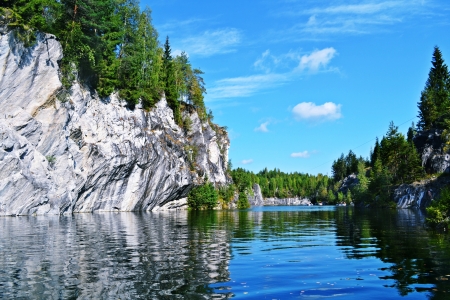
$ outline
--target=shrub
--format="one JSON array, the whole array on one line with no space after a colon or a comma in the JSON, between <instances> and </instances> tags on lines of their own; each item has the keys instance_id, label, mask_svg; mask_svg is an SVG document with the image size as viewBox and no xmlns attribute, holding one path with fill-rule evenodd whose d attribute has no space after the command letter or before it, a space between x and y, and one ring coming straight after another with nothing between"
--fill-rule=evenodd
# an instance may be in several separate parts
<instances>
[{"instance_id":1,"label":"shrub","mask_svg":"<svg viewBox=\"0 0 450 300\"><path fill-rule=\"evenodd\" d=\"M441 194L439 198L435 201L433 201L431 205L426 209L427 215L426 221L428 225L434 228L445 228L450 221L450 187L448 186L441 190Z\"/></svg>"},{"instance_id":2,"label":"shrub","mask_svg":"<svg viewBox=\"0 0 450 300\"><path fill-rule=\"evenodd\" d=\"M240 209L245 209L250 208L250 203L249 203L247 195L243 192L241 192L240 191L239 196L237 203L237 208Z\"/></svg>"},{"instance_id":3,"label":"shrub","mask_svg":"<svg viewBox=\"0 0 450 300\"><path fill-rule=\"evenodd\" d=\"M188 194L188 207L195 210L202 209L213 209L217 205L218 197L217 192L214 187L211 183L206 183L206 184L194 187Z\"/></svg>"}]
</instances>

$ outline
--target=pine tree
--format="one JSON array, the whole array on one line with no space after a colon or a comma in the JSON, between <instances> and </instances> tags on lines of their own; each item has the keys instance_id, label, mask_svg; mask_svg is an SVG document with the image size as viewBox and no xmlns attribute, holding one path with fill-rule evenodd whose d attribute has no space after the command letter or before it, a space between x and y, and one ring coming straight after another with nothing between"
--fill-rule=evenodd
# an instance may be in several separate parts
<instances>
[{"instance_id":1,"label":"pine tree","mask_svg":"<svg viewBox=\"0 0 450 300\"><path fill-rule=\"evenodd\" d=\"M443 128L445 125L445 120L450 117L450 76L447 65L444 62L441 52L437 46L434 49L432 60L432 64L425 87L421 94L421 98L418 104L419 112L419 120L417 125L420 130L428 130L435 127L438 128Z\"/></svg>"},{"instance_id":2,"label":"pine tree","mask_svg":"<svg viewBox=\"0 0 450 300\"><path fill-rule=\"evenodd\" d=\"M411 127L408 128L407 137L407 139L408 143L413 141L413 139L416 133L416 130L414 122L412 122Z\"/></svg>"},{"instance_id":3,"label":"pine tree","mask_svg":"<svg viewBox=\"0 0 450 300\"><path fill-rule=\"evenodd\" d=\"M173 59L171 55L171 49L168 36L166 37L166 41L164 45L163 63L164 75L164 90L165 94L169 107L173 110L175 122L181 125L180 103L179 105L176 83L176 77Z\"/></svg>"},{"instance_id":4,"label":"pine tree","mask_svg":"<svg viewBox=\"0 0 450 300\"><path fill-rule=\"evenodd\" d=\"M377 159L380 159L381 154L380 153L380 144L377 136L374 148L371 154L370 161L370 166L373 167Z\"/></svg>"},{"instance_id":5,"label":"pine tree","mask_svg":"<svg viewBox=\"0 0 450 300\"><path fill-rule=\"evenodd\" d=\"M343 152L340 157L335 161L334 161L332 165L332 169L333 177L335 181L339 181L343 179L346 175L347 170L345 158Z\"/></svg>"}]
</instances>

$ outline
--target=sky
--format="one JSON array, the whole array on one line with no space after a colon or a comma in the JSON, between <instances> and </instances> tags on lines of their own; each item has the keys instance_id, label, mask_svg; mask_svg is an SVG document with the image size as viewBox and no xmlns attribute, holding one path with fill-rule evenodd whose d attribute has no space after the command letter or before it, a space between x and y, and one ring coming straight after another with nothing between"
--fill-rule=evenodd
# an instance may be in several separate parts
<instances>
[{"instance_id":1,"label":"sky","mask_svg":"<svg viewBox=\"0 0 450 300\"><path fill-rule=\"evenodd\" d=\"M228 128L231 145L228 153L234 169L238 167L257 172L265 168L291 172L332 175L331 165L342 153L347 154L350 149L358 156L368 157L377 137L381 139L392 120L405 135L412 122L417 122L417 104L428 76L434 47L439 46L445 60L450 63L450 2L446 0L373 0L362 1L322 0L243 0L237 1L141 0L141 7L148 6L152 11L152 22L159 34L159 40L162 45L168 35L173 54L186 52L193 67L203 70L207 90L205 105L213 111L215 123Z\"/></svg>"}]
</instances>

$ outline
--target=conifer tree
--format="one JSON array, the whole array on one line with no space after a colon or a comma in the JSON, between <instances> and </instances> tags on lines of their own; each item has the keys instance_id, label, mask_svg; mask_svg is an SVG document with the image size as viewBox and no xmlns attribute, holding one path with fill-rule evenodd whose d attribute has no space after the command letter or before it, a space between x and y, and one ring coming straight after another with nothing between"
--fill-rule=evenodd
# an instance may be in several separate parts
<instances>
[{"instance_id":1,"label":"conifer tree","mask_svg":"<svg viewBox=\"0 0 450 300\"><path fill-rule=\"evenodd\" d=\"M449 118L450 102L450 76L447 65L444 62L441 52L437 46L434 49L432 60L432 64L425 87L421 94L421 98L418 104L419 112L419 120L417 125L420 130L428 130L434 127L441 128L445 125L445 119Z\"/></svg>"},{"instance_id":2,"label":"conifer tree","mask_svg":"<svg viewBox=\"0 0 450 300\"><path fill-rule=\"evenodd\" d=\"M378 138L377 136L374 148L371 154L370 160L370 164L372 168L373 167L377 159L380 159L380 144Z\"/></svg>"},{"instance_id":3,"label":"conifer tree","mask_svg":"<svg viewBox=\"0 0 450 300\"><path fill-rule=\"evenodd\" d=\"M181 123L180 105L178 99L178 94L176 84L176 77L174 65L173 60L171 53L171 49L168 36L166 37L166 41L164 45L163 63L164 77L164 90L165 94L169 107L173 110L175 122L180 125Z\"/></svg>"}]
</instances>

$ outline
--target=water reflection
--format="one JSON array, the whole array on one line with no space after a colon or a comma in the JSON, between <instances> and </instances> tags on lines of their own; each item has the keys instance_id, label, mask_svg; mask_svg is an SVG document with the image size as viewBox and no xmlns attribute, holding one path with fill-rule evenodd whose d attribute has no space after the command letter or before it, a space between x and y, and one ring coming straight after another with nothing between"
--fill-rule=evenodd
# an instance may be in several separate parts
<instances>
[{"instance_id":1,"label":"water reflection","mask_svg":"<svg viewBox=\"0 0 450 300\"><path fill-rule=\"evenodd\" d=\"M55 298L59 299L92 298L98 299L123 298L186 299L259 298L340 297L346 299L393 298L406 296L410 299L420 299L427 296L433 299L447 299L450 292L450 243L447 235L427 232L422 226L424 217L419 211L405 210L355 210L351 208L319 207L275 207L241 211L154 213L129 213L79 214L72 216L18 217L0 218L0 298Z\"/></svg>"},{"instance_id":2,"label":"water reflection","mask_svg":"<svg viewBox=\"0 0 450 300\"><path fill-rule=\"evenodd\" d=\"M228 264L230 254L229 233L219 228L208 230L209 226L195 226L185 212L174 214L135 214L131 213L109 214L79 214L67 217L34 217L0 218L1 225L0 236L0 298L47 298L60 299L83 298L99 299L112 298L183 298L187 296L202 295L210 291L208 284L220 281L227 281L229 277Z\"/></svg>"},{"instance_id":3,"label":"water reflection","mask_svg":"<svg viewBox=\"0 0 450 300\"><path fill-rule=\"evenodd\" d=\"M364 210L362 211L343 211L337 214L338 226L339 246L349 246L345 252L348 257L359 259L369 256L375 256L385 263L380 269L389 273L379 278L391 282L382 285L386 287L396 288L401 296L405 296L414 292L427 292L430 299L449 299L450 287L449 283L450 277L450 243L447 235L428 231L423 227L424 221L424 216L420 210ZM362 251L366 248L370 248L370 252Z\"/></svg>"}]
</instances>

